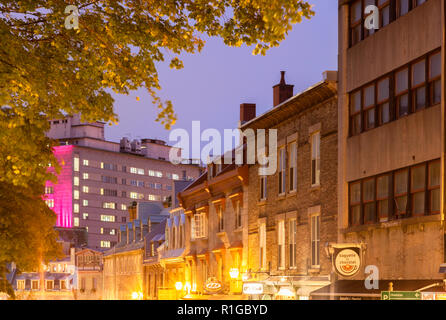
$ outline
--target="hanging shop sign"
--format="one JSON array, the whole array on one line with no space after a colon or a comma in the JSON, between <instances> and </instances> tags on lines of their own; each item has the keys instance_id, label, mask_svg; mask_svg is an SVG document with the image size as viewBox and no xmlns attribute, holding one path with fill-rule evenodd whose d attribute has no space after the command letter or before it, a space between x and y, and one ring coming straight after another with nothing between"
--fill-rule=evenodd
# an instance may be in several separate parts
<instances>
[{"instance_id":1,"label":"hanging shop sign","mask_svg":"<svg viewBox=\"0 0 446 320\"><path fill-rule=\"evenodd\" d=\"M361 247L349 247L339 248L333 247L334 250L332 258L333 265L337 273L342 276L347 277L351 277L355 275L359 272L361 264Z\"/></svg>"},{"instance_id":2,"label":"hanging shop sign","mask_svg":"<svg viewBox=\"0 0 446 320\"><path fill-rule=\"evenodd\" d=\"M204 285L204 290L209 294L216 294L222 291L223 287L222 283L216 278L214 277L212 277L208 279Z\"/></svg>"}]
</instances>

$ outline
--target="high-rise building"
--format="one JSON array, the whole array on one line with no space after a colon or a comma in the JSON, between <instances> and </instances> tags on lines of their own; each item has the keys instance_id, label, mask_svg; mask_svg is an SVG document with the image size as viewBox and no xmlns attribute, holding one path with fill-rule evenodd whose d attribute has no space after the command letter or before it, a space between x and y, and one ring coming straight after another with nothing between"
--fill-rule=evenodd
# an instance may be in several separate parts
<instances>
[{"instance_id":1,"label":"high-rise building","mask_svg":"<svg viewBox=\"0 0 446 320\"><path fill-rule=\"evenodd\" d=\"M86 227L88 234L88 248L103 250L113 247L117 243L119 226L129 220L129 214L127 209L133 202L146 201L164 201L172 192L172 188L174 180L194 180L200 175L201 169L199 162L188 160L176 166L169 161L169 153L172 148L163 141L152 139L146 139L130 141L124 137L120 143L104 140L104 123L82 123L78 115L63 119L57 120L51 120L51 128L47 134L51 138L59 140L60 146L54 147L54 153L61 167L57 183L47 182L45 193L45 198L48 206L54 210L57 215L57 226L66 228L79 227Z\"/></svg>"}]
</instances>

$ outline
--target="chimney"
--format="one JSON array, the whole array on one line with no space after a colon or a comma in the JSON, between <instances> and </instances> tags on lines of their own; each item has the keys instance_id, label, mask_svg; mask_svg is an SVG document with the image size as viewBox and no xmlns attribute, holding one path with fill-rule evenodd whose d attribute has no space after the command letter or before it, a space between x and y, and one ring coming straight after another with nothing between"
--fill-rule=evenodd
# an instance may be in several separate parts
<instances>
[{"instance_id":1,"label":"chimney","mask_svg":"<svg viewBox=\"0 0 446 320\"><path fill-rule=\"evenodd\" d=\"M275 107L293 96L293 91L294 85L290 85L286 84L285 79L285 71L281 71L281 78L280 83L274 86L273 87L273 106Z\"/></svg>"},{"instance_id":2,"label":"chimney","mask_svg":"<svg viewBox=\"0 0 446 320\"><path fill-rule=\"evenodd\" d=\"M256 116L256 104L248 103L244 103L240 105L240 124L243 124L255 118Z\"/></svg>"}]
</instances>

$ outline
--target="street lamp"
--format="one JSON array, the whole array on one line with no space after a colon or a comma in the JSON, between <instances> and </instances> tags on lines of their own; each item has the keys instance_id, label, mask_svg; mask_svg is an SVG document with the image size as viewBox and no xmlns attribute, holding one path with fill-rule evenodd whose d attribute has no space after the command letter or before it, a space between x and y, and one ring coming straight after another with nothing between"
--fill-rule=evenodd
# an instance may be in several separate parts
<instances>
[{"instance_id":1,"label":"street lamp","mask_svg":"<svg viewBox=\"0 0 446 320\"><path fill-rule=\"evenodd\" d=\"M233 279L237 279L239 276L239 269L237 268L231 268L229 273L231 278Z\"/></svg>"}]
</instances>

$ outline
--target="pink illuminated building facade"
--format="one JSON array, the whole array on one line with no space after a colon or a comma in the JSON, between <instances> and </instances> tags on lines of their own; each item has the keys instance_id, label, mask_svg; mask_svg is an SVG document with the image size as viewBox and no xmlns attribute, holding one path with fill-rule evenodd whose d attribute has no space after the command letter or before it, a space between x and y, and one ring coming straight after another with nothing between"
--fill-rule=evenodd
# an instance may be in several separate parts
<instances>
[{"instance_id":1,"label":"pink illuminated building facade","mask_svg":"<svg viewBox=\"0 0 446 320\"><path fill-rule=\"evenodd\" d=\"M88 235L88 247L97 250L106 250L114 246L118 239L118 231L121 224L129 221L129 214L127 209L133 202L162 201L172 194L173 181L178 180L195 180L200 174L202 169L199 164L191 161L176 165L169 162L169 153L172 147L159 140L149 139L136 140L130 141L124 137L119 143L104 140L104 124L99 122L93 123L82 123L79 116L75 116L57 120L51 120L51 128L47 134L50 138L59 140L60 146L54 147L54 153L59 162L61 169L57 183L46 182L45 199L48 205L57 215L57 226L65 228L79 227L86 228Z\"/></svg>"}]
</instances>

